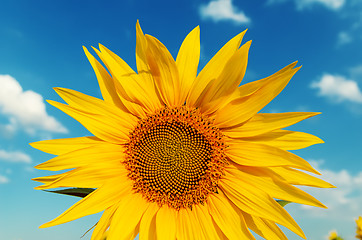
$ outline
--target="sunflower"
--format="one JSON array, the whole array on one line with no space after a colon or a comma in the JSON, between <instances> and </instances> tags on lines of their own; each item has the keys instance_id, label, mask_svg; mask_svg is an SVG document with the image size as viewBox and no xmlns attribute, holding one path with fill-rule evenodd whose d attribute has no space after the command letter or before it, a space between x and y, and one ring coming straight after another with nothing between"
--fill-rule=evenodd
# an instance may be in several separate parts
<instances>
[{"instance_id":1,"label":"sunflower","mask_svg":"<svg viewBox=\"0 0 362 240\"><path fill-rule=\"evenodd\" d=\"M338 240L342 239L340 238L335 230L334 230L330 232L328 238L328 240Z\"/></svg>"},{"instance_id":2,"label":"sunflower","mask_svg":"<svg viewBox=\"0 0 362 240\"><path fill-rule=\"evenodd\" d=\"M357 227L356 230L356 237L357 239L361 239L362 240L362 218L360 215L359 217L356 221L355 219Z\"/></svg>"},{"instance_id":3,"label":"sunflower","mask_svg":"<svg viewBox=\"0 0 362 240\"><path fill-rule=\"evenodd\" d=\"M276 224L281 224L305 239L302 230L282 206L277 201L282 200L319 207L325 207L322 203L293 185L304 185L323 188L334 186L306 173L318 173L308 162L288 151L300 149L323 141L310 134L281 129L318 114L313 112L257 113L279 94L299 68L295 62L266 78L239 86L246 70L250 41L239 47L245 32L239 34L226 43L197 75L200 54L200 31L198 26L190 32L182 43L175 61L164 45L153 36L144 35L137 21L136 28L136 61L138 73L134 72L122 59L102 45L95 51L107 70L84 48L85 52L96 74L104 101L70 89L58 88L54 89L67 104L47 101L79 122L95 136L40 141L30 144L35 148L57 156L35 167L49 171L70 170L64 173L33 179L44 184L35 189L68 188L68 187L96 189L53 220L40 227L49 227L71 221L84 216L104 211L93 231L91 240L100 239L107 230L108 240L133 239L138 233L140 239L255 239L250 230L267 239L287 239Z\"/></svg>"}]
</instances>

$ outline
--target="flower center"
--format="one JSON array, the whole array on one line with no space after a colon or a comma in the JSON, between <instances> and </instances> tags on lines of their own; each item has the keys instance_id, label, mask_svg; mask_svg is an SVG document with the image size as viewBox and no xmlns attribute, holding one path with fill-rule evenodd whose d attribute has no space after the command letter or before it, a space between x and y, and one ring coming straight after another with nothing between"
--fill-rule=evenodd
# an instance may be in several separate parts
<instances>
[{"instance_id":1,"label":"flower center","mask_svg":"<svg viewBox=\"0 0 362 240\"><path fill-rule=\"evenodd\" d=\"M224 152L225 147L222 134L219 129L212 125L212 121L195 109L190 110L185 107L180 107L171 109L165 108L146 118L140 121L136 127L130 135L130 140L127 146L125 165L129 172L128 176L134 181L134 190L143 194L146 199L152 202L156 202L161 206L165 204L176 209L190 207L195 204L204 204L208 194L217 192L218 181L223 173L223 169L227 162Z\"/></svg>"}]
</instances>

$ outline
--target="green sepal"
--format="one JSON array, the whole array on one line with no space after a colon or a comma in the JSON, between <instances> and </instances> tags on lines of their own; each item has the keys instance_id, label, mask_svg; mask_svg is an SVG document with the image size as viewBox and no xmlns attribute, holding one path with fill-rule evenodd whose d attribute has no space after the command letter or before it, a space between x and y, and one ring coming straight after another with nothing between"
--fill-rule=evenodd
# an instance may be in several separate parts
<instances>
[{"instance_id":1,"label":"green sepal","mask_svg":"<svg viewBox=\"0 0 362 240\"><path fill-rule=\"evenodd\" d=\"M292 202L289 201L281 200L276 200L278 204L279 204L283 207Z\"/></svg>"},{"instance_id":2,"label":"green sepal","mask_svg":"<svg viewBox=\"0 0 362 240\"><path fill-rule=\"evenodd\" d=\"M335 238L328 238L331 240L344 240L342 237L338 236Z\"/></svg>"},{"instance_id":3,"label":"green sepal","mask_svg":"<svg viewBox=\"0 0 362 240\"><path fill-rule=\"evenodd\" d=\"M60 194L69 195L83 198L87 196L89 194L95 190L96 189L90 188L67 188L69 189L56 190L52 191L48 190L44 190L44 191L49 192Z\"/></svg>"}]
</instances>

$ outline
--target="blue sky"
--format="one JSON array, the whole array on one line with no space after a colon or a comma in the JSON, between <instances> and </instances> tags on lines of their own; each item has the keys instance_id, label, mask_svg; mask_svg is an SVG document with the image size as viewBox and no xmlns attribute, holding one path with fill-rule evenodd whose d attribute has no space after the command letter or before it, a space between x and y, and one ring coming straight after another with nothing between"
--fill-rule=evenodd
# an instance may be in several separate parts
<instances>
[{"instance_id":1,"label":"blue sky","mask_svg":"<svg viewBox=\"0 0 362 240\"><path fill-rule=\"evenodd\" d=\"M309 239L326 239L328 232L334 229L347 239L353 239L355 231L354 219L362 214L362 125L362 2L358 0L277 0L255 1L208 0L198 1L146 1L142 0L110 1L18 1L2 0L1 4L0 25L0 239L17 240L79 239L98 219L99 215L90 216L76 221L47 229L37 229L39 225L57 216L78 199L32 190L37 185L31 178L48 175L52 173L33 169L34 165L53 157L31 148L27 143L45 139L83 136L89 134L79 123L46 103L44 99L61 100L51 88L65 86L100 98L100 93L95 76L82 50L82 45L89 47L102 43L123 58L131 67L135 68L135 23L139 19L144 32L155 36L167 46L174 57L184 37L198 24L201 29L201 67L232 37L245 29L249 28L244 41L253 39L249 57L249 62L244 82L256 80L267 76L296 60L303 66L282 93L262 111L268 112L313 111L324 113L294 126L289 129L312 133L322 138L327 143L294 152L312 163L323 174L322 178L335 184L338 188L325 190L304 188L328 206L329 210L306 207L292 203L286 207L305 232ZM300 239L295 235L285 230L290 239ZM90 239L89 233L82 239Z\"/></svg>"}]
</instances>

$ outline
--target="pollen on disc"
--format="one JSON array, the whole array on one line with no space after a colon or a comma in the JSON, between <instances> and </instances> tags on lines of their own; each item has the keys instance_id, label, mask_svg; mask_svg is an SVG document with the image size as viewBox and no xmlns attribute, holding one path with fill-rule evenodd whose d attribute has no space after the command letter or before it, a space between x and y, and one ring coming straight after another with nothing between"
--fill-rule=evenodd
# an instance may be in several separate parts
<instances>
[{"instance_id":1,"label":"pollen on disc","mask_svg":"<svg viewBox=\"0 0 362 240\"><path fill-rule=\"evenodd\" d=\"M130 133L130 140L127 146L125 165L129 172L128 176L133 180L134 184L133 188L137 192L141 193L148 201L156 202L160 205L166 204L176 209L191 207L195 204L203 204L208 194L216 191L218 181L222 174L227 161L224 152L225 147L222 133L213 125L211 120L201 114L195 109L190 110L184 107L170 109L166 108L162 109L154 114L140 121L134 130Z\"/></svg>"}]
</instances>

